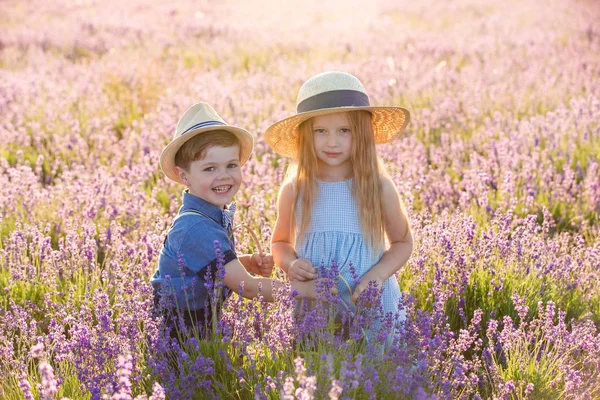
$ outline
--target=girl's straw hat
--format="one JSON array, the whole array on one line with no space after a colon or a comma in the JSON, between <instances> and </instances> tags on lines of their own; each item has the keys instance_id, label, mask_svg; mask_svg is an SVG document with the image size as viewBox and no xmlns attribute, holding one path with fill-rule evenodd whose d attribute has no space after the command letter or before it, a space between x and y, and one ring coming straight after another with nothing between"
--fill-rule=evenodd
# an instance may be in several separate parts
<instances>
[{"instance_id":1,"label":"girl's straw hat","mask_svg":"<svg viewBox=\"0 0 600 400\"><path fill-rule=\"evenodd\" d=\"M265 133L265 139L268 145L276 152L284 156L296 158L299 132L298 126L303 122L313 117L328 114L347 111L366 110L372 114L372 121L376 144L389 142L406 127L410 119L409 111L400 107L379 107L371 106L366 90L360 81L352 75L343 72L329 71L312 77L301 86L296 101L297 114L279 121L269 127Z\"/></svg>"},{"instance_id":2,"label":"girl's straw hat","mask_svg":"<svg viewBox=\"0 0 600 400\"><path fill-rule=\"evenodd\" d=\"M183 184L176 173L175 164L175 157L177 152L185 142L198 135L209 131L222 130L233 133L240 141L240 164L243 165L249 158L253 149L254 141L253 136L245 130L234 126L228 125L216 112L209 104L201 102L192 106L186 111L178 122L174 136L172 140L164 149L160 157L160 165L162 170L166 176L175 181Z\"/></svg>"}]
</instances>

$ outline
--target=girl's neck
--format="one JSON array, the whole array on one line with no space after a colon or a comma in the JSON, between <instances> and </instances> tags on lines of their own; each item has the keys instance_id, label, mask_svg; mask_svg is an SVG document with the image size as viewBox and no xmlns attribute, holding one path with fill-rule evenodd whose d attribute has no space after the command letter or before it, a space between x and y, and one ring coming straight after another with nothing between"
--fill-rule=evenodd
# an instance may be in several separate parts
<instances>
[{"instance_id":1,"label":"girl's neck","mask_svg":"<svg viewBox=\"0 0 600 400\"><path fill-rule=\"evenodd\" d=\"M322 181L329 182L345 181L353 177L352 164L346 164L337 166L333 166L322 163L320 163L317 174L317 178Z\"/></svg>"}]
</instances>

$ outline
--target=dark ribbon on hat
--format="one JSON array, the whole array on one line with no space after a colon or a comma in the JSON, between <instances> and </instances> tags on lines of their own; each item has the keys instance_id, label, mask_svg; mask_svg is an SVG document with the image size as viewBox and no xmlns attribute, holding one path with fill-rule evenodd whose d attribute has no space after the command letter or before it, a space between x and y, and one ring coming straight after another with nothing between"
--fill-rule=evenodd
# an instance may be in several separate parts
<instances>
[{"instance_id":1,"label":"dark ribbon on hat","mask_svg":"<svg viewBox=\"0 0 600 400\"><path fill-rule=\"evenodd\" d=\"M313 111L323 109L342 107L366 107L370 106L369 98L366 94L359 91L351 90L336 90L317 94L301 101L297 106L297 113Z\"/></svg>"},{"instance_id":2,"label":"dark ribbon on hat","mask_svg":"<svg viewBox=\"0 0 600 400\"><path fill-rule=\"evenodd\" d=\"M194 125L186 130L180 135L183 135L193 130L206 127L209 126L222 126L226 125L225 123L218 121L206 121Z\"/></svg>"},{"instance_id":3,"label":"dark ribbon on hat","mask_svg":"<svg viewBox=\"0 0 600 400\"><path fill-rule=\"evenodd\" d=\"M232 202L227 209L222 209L222 214L223 226L229 234L232 231L233 227L233 220L236 209L236 202Z\"/></svg>"}]
</instances>

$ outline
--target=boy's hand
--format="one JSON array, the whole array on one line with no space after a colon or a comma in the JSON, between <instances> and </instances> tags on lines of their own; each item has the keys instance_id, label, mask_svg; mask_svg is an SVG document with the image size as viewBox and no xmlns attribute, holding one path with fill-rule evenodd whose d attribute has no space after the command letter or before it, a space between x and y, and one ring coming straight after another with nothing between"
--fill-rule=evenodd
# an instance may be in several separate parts
<instances>
[{"instance_id":1,"label":"boy's hand","mask_svg":"<svg viewBox=\"0 0 600 400\"><path fill-rule=\"evenodd\" d=\"M292 290L298 290L298 298L307 298L310 300L316 300L317 296L316 287L316 283L315 279L310 281L303 281L305 282L298 281L294 281L290 282ZM339 292L335 286L330 289L331 294L335 295Z\"/></svg>"},{"instance_id":2,"label":"boy's hand","mask_svg":"<svg viewBox=\"0 0 600 400\"><path fill-rule=\"evenodd\" d=\"M270 278L274 265L273 258L271 254L260 254L254 253L251 258L251 269L252 270L248 271L266 278Z\"/></svg>"},{"instance_id":3,"label":"boy's hand","mask_svg":"<svg viewBox=\"0 0 600 400\"><path fill-rule=\"evenodd\" d=\"M312 264L310 260L306 259L297 259L293 261L288 269L288 276L291 281L304 281L313 280L317 276L316 271Z\"/></svg>"}]
</instances>

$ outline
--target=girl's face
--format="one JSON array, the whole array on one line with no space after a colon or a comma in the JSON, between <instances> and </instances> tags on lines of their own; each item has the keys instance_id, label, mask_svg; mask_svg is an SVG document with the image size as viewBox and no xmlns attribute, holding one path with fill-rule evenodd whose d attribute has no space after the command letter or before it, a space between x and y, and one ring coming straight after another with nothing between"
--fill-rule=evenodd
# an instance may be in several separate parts
<instances>
[{"instance_id":1,"label":"girl's face","mask_svg":"<svg viewBox=\"0 0 600 400\"><path fill-rule=\"evenodd\" d=\"M351 168L352 140L352 134L347 114L346 112L337 113L314 117L312 122L313 130L314 149L319 162L320 166L333 167L336 169L342 169Z\"/></svg>"},{"instance_id":2,"label":"girl's face","mask_svg":"<svg viewBox=\"0 0 600 400\"><path fill-rule=\"evenodd\" d=\"M190 193L211 203L222 208L231 201L239 189L242 181L242 175L240 165L239 156L240 150L238 146L223 147L219 146L212 146L207 149L205 157L199 160L193 161L187 171L177 166L179 176L188 188Z\"/></svg>"}]
</instances>

